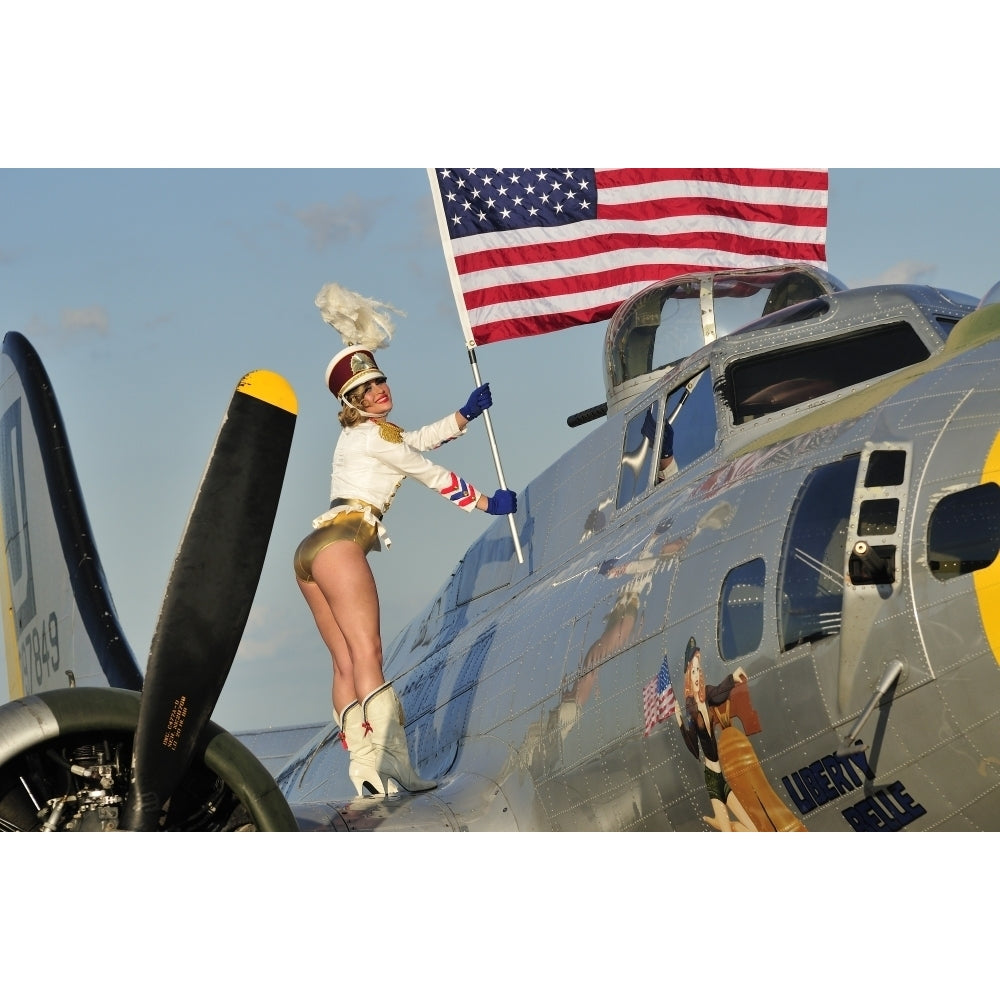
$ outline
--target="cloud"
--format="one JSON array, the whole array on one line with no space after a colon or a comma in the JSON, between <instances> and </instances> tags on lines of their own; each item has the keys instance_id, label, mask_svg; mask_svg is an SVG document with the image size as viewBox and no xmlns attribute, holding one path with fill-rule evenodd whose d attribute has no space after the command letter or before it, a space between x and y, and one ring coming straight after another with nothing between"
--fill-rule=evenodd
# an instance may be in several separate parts
<instances>
[{"instance_id":1,"label":"cloud","mask_svg":"<svg viewBox=\"0 0 1000 1000\"><path fill-rule=\"evenodd\" d=\"M90 306L78 308L65 308L60 311L60 326L63 331L69 333L86 330L105 335L109 332L109 320L107 310L101 306Z\"/></svg>"},{"instance_id":2,"label":"cloud","mask_svg":"<svg viewBox=\"0 0 1000 1000\"><path fill-rule=\"evenodd\" d=\"M280 607L254 604L249 615L246 627L239 646L238 655L242 660L251 661L273 659L300 640L303 632L300 623L286 623L287 616ZM283 657L290 662L294 662L295 655ZM312 633L306 633L313 639Z\"/></svg>"},{"instance_id":3,"label":"cloud","mask_svg":"<svg viewBox=\"0 0 1000 1000\"><path fill-rule=\"evenodd\" d=\"M310 241L316 250L323 250L332 244L342 244L364 237L373 227L379 211L389 199L365 200L355 195L348 195L335 205L318 203L292 213L295 218L305 227L310 236Z\"/></svg>"},{"instance_id":4,"label":"cloud","mask_svg":"<svg viewBox=\"0 0 1000 1000\"><path fill-rule=\"evenodd\" d=\"M877 276L870 284L905 284L909 283L926 284L936 269L936 265L912 260L906 260L897 263Z\"/></svg>"}]
</instances>

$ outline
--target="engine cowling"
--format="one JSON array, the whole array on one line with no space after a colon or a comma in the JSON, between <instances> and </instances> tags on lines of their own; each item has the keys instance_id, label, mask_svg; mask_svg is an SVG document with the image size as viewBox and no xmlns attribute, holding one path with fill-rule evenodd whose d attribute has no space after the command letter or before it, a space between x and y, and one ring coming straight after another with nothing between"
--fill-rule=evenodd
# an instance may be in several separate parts
<instances>
[{"instance_id":1,"label":"engine cowling","mask_svg":"<svg viewBox=\"0 0 1000 1000\"><path fill-rule=\"evenodd\" d=\"M117 689L75 688L30 696L0 706L0 830L75 831L115 831L129 786L133 747L140 703L139 693ZM161 813L160 831L293 831L299 829L290 808L269 772L237 738L210 721L200 738L190 766Z\"/></svg>"}]
</instances>

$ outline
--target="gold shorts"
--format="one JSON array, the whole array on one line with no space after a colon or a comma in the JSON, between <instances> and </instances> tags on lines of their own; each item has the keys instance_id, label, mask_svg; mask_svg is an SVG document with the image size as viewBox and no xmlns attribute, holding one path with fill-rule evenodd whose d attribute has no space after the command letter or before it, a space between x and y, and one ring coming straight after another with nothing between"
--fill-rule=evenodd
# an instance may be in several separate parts
<instances>
[{"instance_id":1,"label":"gold shorts","mask_svg":"<svg viewBox=\"0 0 1000 1000\"><path fill-rule=\"evenodd\" d=\"M378 542L377 524L372 524L363 511L346 510L337 514L334 519L313 531L301 541L295 552L293 562L295 572L298 579L308 583L312 581L311 569L313 561L320 551L335 541L346 540L358 543L367 555Z\"/></svg>"}]
</instances>

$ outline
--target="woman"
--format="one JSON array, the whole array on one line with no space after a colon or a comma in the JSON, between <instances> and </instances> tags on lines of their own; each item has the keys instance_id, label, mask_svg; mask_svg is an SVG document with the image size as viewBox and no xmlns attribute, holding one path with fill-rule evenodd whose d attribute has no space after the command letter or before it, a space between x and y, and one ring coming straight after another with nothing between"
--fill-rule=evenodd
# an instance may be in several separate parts
<instances>
[{"instance_id":1,"label":"woman","mask_svg":"<svg viewBox=\"0 0 1000 1000\"><path fill-rule=\"evenodd\" d=\"M412 792L436 787L434 782L421 779L412 767L406 741L402 708L393 689L383 677L378 594L366 554L390 543L381 521L404 477L415 478L464 510L476 509L499 516L516 512L516 493L501 489L489 498L457 475L431 462L422 454L464 433L467 425L493 403L488 384L478 387L458 411L416 431L406 432L386 419L393 407L392 393L370 350L355 344L336 354L326 371L327 386L342 404L339 419L343 429L333 456L330 510L313 522L315 530L301 542L293 558L297 581L333 659L333 712L351 756L349 774L358 793L387 794L398 786Z\"/></svg>"},{"instance_id":2,"label":"woman","mask_svg":"<svg viewBox=\"0 0 1000 1000\"><path fill-rule=\"evenodd\" d=\"M718 723L718 709L728 701L736 685L748 682L747 674L741 667L727 675L719 685L707 685L702 665L701 650L692 636L688 641L685 656L684 691L684 713L678 708L675 717L686 744L694 757L704 756L704 779L714 816L704 818L714 828L723 832L757 830L756 826L729 783L723 769L715 730Z\"/></svg>"}]
</instances>

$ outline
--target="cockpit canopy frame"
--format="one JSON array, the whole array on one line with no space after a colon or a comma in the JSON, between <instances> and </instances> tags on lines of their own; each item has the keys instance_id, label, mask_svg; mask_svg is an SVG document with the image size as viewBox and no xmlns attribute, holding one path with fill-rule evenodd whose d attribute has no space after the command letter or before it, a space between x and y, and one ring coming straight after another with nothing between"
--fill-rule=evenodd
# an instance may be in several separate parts
<instances>
[{"instance_id":1,"label":"cockpit canopy frame","mask_svg":"<svg viewBox=\"0 0 1000 1000\"><path fill-rule=\"evenodd\" d=\"M781 310L797 307L831 293L847 290L845 284L818 267L791 264L758 268L717 270L689 273L653 284L623 303L609 322L605 340L605 381L608 415L618 412L675 364L716 339Z\"/></svg>"}]
</instances>

